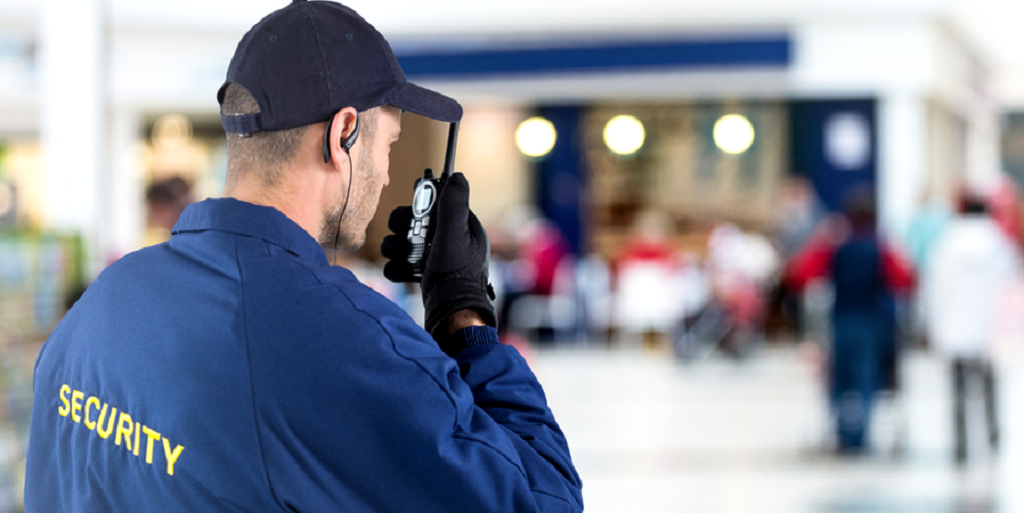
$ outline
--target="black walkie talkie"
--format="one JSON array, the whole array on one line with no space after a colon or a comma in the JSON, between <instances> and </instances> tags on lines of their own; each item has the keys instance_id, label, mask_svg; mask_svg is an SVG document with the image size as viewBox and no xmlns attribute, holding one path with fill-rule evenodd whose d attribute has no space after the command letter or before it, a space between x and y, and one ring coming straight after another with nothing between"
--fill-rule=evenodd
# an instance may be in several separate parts
<instances>
[{"instance_id":1,"label":"black walkie talkie","mask_svg":"<svg viewBox=\"0 0 1024 513\"><path fill-rule=\"evenodd\" d=\"M434 178L432 169L426 169L422 178L417 179L414 188L414 196L412 205L413 219L407 237L411 247L408 261L411 265L415 282L419 282L422 278L423 271L435 231L436 225L438 198L447 180L453 173L456 146L459 128L459 121L449 124L448 138L444 168L439 178Z\"/></svg>"}]
</instances>

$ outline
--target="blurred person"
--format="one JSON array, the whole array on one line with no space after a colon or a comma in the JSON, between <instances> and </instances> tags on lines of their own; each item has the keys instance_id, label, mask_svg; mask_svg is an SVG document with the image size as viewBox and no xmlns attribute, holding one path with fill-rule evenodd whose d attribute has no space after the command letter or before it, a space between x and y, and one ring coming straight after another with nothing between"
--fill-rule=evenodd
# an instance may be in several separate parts
<instances>
[{"instance_id":1,"label":"blurred person","mask_svg":"<svg viewBox=\"0 0 1024 513\"><path fill-rule=\"evenodd\" d=\"M805 254L797 257L789 279L801 290L816 278L829 277L835 290L832 310L832 348L829 361L830 395L836 422L837 449L842 454L863 453L867 448L867 428L870 422L875 395L881 390L894 388L896 384L897 352L896 341L896 294L906 294L914 284L910 263L881 240L876 230L876 215L873 190L868 186L851 188L844 200L844 217L849 226L848 237L841 241L828 233L805 249ZM830 231L840 232L832 221Z\"/></svg>"},{"instance_id":2,"label":"blurred person","mask_svg":"<svg viewBox=\"0 0 1024 513\"><path fill-rule=\"evenodd\" d=\"M463 110L456 101L408 82L384 38L352 10L337 3L296 1L261 20L240 42L218 97L227 134L228 174L224 196L187 207L168 242L126 256L103 271L51 335L37 359L24 503L27 512L335 511L380 512L582 511L581 485L563 435L546 403L541 387L521 356L496 338L494 309L487 291L487 236L469 207L469 187L462 173L453 174L438 198L437 232L422 277L427 332L398 307L358 281L350 271L330 264L322 247L360 248L388 177L390 145L400 137L402 109L447 122L459 121ZM407 238L412 208L400 207L391 214L392 234L382 243L386 276L396 282L411 278Z\"/></svg>"},{"instance_id":3,"label":"blurred person","mask_svg":"<svg viewBox=\"0 0 1024 513\"><path fill-rule=\"evenodd\" d=\"M782 258L788 260L798 253L812 234L815 227L826 215L825 209L817 195L813 185L807 178L800 176L790 176L785 181L773 232L774 239L778 242Z\"/></svg>"},{"instance_id":4,"label":"blurred person","mask_svg":"<svg viewBox=\"0 0 1024 513\"><path fill-rule=\"evenodd\" d=\"M803 176L789 176L785 183L772 234L772 240L784 265L788 265L814 235L815 229L826 216L826 210L817 194L812 182ZM770 293L769 307L774 329L801 340L804 336L800 291L788 286L788 282L780 279Z\"/></svg>"},{"instance_id":5,"label":"blurred person","mask_svg":"<svg viewBox=\"0 0 1024 513\"><path fill-rule=\"evenodd\" d=\"M524 239L521 256L532 265L531 293L542 296L550 296L553 292L556 272L559 265L569 252L568 244L558 227L548 219L539 217L530 222L524 230Z\"/></svg>"},{"instance_id":6,"label":"blurred person","mask_svg":"<svg viewBox=\"0 0 1024 513\"><path fill-rule=\"evenodd\" d=\"M993 368L989 344L993 341L1001 299L1022 277L1021 253L990 214L989 205L981 197L969 195L962 201L961 214L951 221L948 228L935 245L923 285L923 294L927 295L929 340L937 350L951 360L954 388L955 459L960 464L967 462L967 380L978 378L983 386L989 442L992 449L997 450L999 437Z\"/></svg>"},{"instance_id":7,"label":"blurred person","mask_svg":"<svg viewBox=\"0 0 1024 513\"><path fill-rule=\"evenodd\" d=\"M1012 241L1019 245L1024 237L1024 208L1021 203L1021 194L1019 185L1006 174L1001 174L995 187L990 197L989 206L989 215Z\"/></svg>"},{"instance_id":8,"label":"blurred person","mask_svg":"<svg viewBox=\"0 0 1024 513\"><path fill-rule=\"evenodd\" d=\"M508 295L509 302L506 307L511 326L532 333L525 333L533 340L543 343L551 343L556 340L560 326L566 324L566 319L556 318L571 312L559 311L558 304L567 298L566 291L572 278L569 270L573 262L570 257L568 243L559 229L554 223L538 214L519 228L520 249L519 258L510 269L516 274L506 282L506 286L520 291L518 295Z\"/></svg>"},{"instance_id":9,"label":"blurred person","mask_svg":"<svg viewBox=\"0 0 1024 513\"><path fill-rule=\"evenodd\" d=\"M183 177L173 177L168 179L153 182L146 190L146 229L144 243L147 246L158 244L169 240L171 236L171 231L186 207L193 202L191 187Z\"/></svg>"},{"instance_id":10,"label":"blurred person","mask_svg":"<svg viewBox=\"0 0 1024 513\"><path fill-rule=\"evenodd\" d=\"M931 194L921 199L918 209L911 221L906 238L908 251L914 265L923 276L926 271L935 244L943 233L952 215L951 209L942 196Z\"/></svg>"},{"instance_id":11,"label":"blurred person","mask_svg":"<svg viewBox=\"0 0 1024 513\"><path fill-rule=\"evenodd\" d=\"M831 264L835 250L849 238L849 222L843 214L832 213L819 222L801 250L786 263L781 280L786 288L799 296L799 334L804 343L822 346L826 345L831 336L832 287L829 281Z\"/></svg>"},{"instance_id":12,"label":"blurred person","mask_svg":"<svg viewBox=\"0 0 1024 513\"><path fill-rule=\"evenodd\" d=\"M575 272L577 311L577 335L579 340L600 341L607 344L611 342L611 330L615 326L613 312L614 298L611 271L609 264L602 256L595 253L590 253L581 257L577 264Z\"/></svg>"},{"instance_id":13,"label":"blurred person","mask_svg":"<svg viewBox=\"0 0 1024 513\"><path fill-rule=\"evenodd\" d=\"M673 228L671 217L663 211L647 210L638 216L629 236L615 261L618 296L617 307L619 323L625 331L641 335L643 344L649 347L661 345L681 316L682 301L677 288L673 282L677 269L676 249L669 238Z\"/></svg>"},{"instance_id":14,"label":"blurred person","mask_svg":"<svg viewBox=\"0 0 1024 513\"><path fill-rule=\"evenodd\" d=\"M499 221L488 231L491 248L491 265L494 270L494 288L496 295L495 303L498 316L498 326L499 334L506 343L510 341L509 337L522 338L522 334L509 330L512 326L511 317L512 308L520 298L529 293L535 278L532 266L522 259L522 246L525 236L523 228L539 214L533 206L521 205L510 208L502 214Z\"/></svg>"},{"instance_id":15,"label":"blurred person","mask_svg":"<svg viewBox=\"0 0 1024 513\"><path fill-rule=\"evenodd\" d=\"M879 390L895 388L897 358L896 335L896 293L907 293L914 282L908 261L880 240L876 230L876 218L873 189L861 188L852 191L846 200L844 212L850 224L851 238L836 249L831 268L835 297L833 311L832 396L837 408L837 431L840 452L859 452L867 448L866 431L871 418L874 396Z\"/></svg>"},{"instance_id":16,"label":"blurred person","mask_svg":"<svg viewBox=\"0 0 1024 513\"><path fill-rule=\"evenodd\" d=\"M671 261L676 253L676 249L669 237L673 234L673 220L669 214L659 210L646 210L638 216L625 243L619 253L616 261L621 262L633 260L667 263Z\"/></svg>"},{"instance_id":17,"label":"blurred person","mask_svg":"<svg viewBox=\"0 0 1024 513\"><path fill-rule=\"evenodd\" d=\"M676 357L685 360L696 359L699 343L721 338L708 331L724 327L713 316L702 317L709 305L711 298L711 288L710 281L701 257L693 252L683 252L677 256L678 271L673 279L680 311L679 320L674 328L673 339L673 350ZM703 320L703 324L697 323Z\"/></svg>"},{"instance_id":18,"label":"blurred person","mask_svg":"<svg viewBox=\"0 0 1024 513\"><path fill-rule=\"evenodd\" d=\"M728 325L724 330L725 336L718 344L728 354L735 357L741 357L755 339L763 335L768 290L770 282L777 271L779 262L774 249L764 236L759 234L745 233L732 223L721 223L712 230L708 243L707 271L710 279L712 297L708 307L712 310L721 309L720 315Z\"/></svg>"},{"instance_id":19,"label":"blurred person","mask_svg":"<svg viewBox=\"0 0 1024 513\"><path fill-rule=\"evenodd\" d=\"M920 276L925 276L928 272L931 257L935 244L945 230L952 216L952 212L944 196L934 192L922 197L917 211L912 219L905 238L909 255ZM913 316L911 330L916 342L921 346L927 346L927 299L921 294L916 294L911 300L911 311Z\"/></svg>"}]
</instances>

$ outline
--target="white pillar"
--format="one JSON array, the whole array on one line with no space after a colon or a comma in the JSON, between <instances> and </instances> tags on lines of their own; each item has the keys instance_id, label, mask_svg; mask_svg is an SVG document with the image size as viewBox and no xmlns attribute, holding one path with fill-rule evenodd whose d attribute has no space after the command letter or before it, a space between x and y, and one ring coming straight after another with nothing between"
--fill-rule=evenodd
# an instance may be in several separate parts
<instances>
[{"instance_id":1,"label":"white pillar","mask_svg":"<svg viewBox=\"0 0 1024 513\"><path fill-rule=\"evenodd\" d=\"M973 102L971 111L968 116L967 137L966 179L969 186L980 192L990 192L999 184L1001 177L1000 132L999 108L993 101L983 98L978 98Z\"/></svg>"},{"instance_id":2,"label":"white pillar","mask_svg":"<svg viewBox=\"0 0 1024 513\"><path fill-rule=\"evenodd\" d=\"M919 200L927 180L927 132L928 122L927 103L923 97L907 93L884 95L879 101L878 118L878 169L877 186L879 225L883 233L893 240L902 240L918 207Z\"/></svg>"},{"instance_id":3,"label":"white pillar","mask_svg":"<svg viewBox=\"0 0 1024 513\"><path fill-rule=\"evenodd\" d=\"M120 109L112 111L109 121L110 127L110 171L108 184L109 198L103 216L109 235L103 238L106 242L106 258L117 258L142 247L145 225L145 184L140 142L143 129L141 117L137 111Z\"/></svg>"},{"instance_id":4,"label":"white pillar","mask_svg":"<svg viewBox=\"0 0 1024 513\"><path fill-rule=\"evenodd\" d=\"M42 220L44 228L79 233L84 239L86 255L86 273L91 277L98 273L102 265L100 210L104 194L101 186L103 182L102 159L105 136L103 117L105 107L103 54L104 38L103 0L43 0L40 21L41 136L43 160L43 188L46 192Z\"/></svg>"}]
</instances>

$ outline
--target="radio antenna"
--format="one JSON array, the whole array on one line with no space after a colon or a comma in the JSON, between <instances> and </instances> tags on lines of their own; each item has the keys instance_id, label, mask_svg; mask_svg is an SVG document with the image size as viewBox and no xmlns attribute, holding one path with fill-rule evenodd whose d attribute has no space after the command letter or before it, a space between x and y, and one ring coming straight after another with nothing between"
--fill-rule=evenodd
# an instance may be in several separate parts
<instances>
[{"instance_id":1,"label":"radio antenna","mask_svg":"<svg viewBox=\"0 0 1024 513\"><path fill-rule=\"evenodd\" d=\"M449 124L448 139L444 167L440 177L443 179L447 179L452 175L454 166L455 154L460 122L453 122Z\"/></svg>"}]
</instances>

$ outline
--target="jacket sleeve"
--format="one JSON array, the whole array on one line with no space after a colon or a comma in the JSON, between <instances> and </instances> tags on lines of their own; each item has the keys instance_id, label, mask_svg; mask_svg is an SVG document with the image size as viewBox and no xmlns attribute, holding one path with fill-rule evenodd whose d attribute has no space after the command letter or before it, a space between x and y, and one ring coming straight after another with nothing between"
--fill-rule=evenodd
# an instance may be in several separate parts
<instances>
[{"instance_id":1,"label":"jacket sleeve","mask_svg":"<svg viewBox=\"0 0 1024 513\"><path fill-rule=\"evenodd\" d=\"M467 347L457 352L454 356L459 365L460 375L472 392L475 405L501 426L513 444L530 482L531 489L543 502L557 497L566 500L572 507L571 511L582 511L581 481L572 463L566 439L549 408L542 388L525 361L515 348L499 343L496 329L489 327L472 327L461 330L456 336L457 342Z\"/></svg>"},{"instance_id":2,"label":"jacket sleeve","mask_svg":"<svg viewBox=\"0 0 1024 513\"><path fill-rule=\"evenodd\" d=\"M881 245L881 253L883 272L887 287L893 292L904 294L909 292L914 285L915 279L909 260L890 246Z\"/></svg>"},{"instance_id":3,"label":"jacket sleeve","mask_svg":"<svg viewBox=\"0 0 1024 513\"><path fill-rule=\"evenodd\" d=\"M345 306L323 302L318 312L295 310L294 316L310 318L310 328L282 343L273 326L249 326L249 332L267 341L251 340L256 424L269 487L284 511L409 512L582 512L581 484L571 460L566 440L547 405L543 390L516 349L499 343L493 328L467 328L455 337L466 347L452 358L443 353L426 333L395 306L376 305L361 298ZM358 313L339 316L339 305ZM290 312L276 312L275 318L286 318ZM272 322L261 316L255 324Z\"/></svg>"},{"instance_id":4,"label":"jacket sleeve","mask_svg":"<svg viewBox=\"0 0 1024 513\"><path fill-rule=\"evenodd\" d=\"M785 281L791 289L802 292L807 287L809 283L815 279L829 276L835 253L835 246L819 241L812 241L803 248L787 265Z\"/></svg>"}]
</instances>

